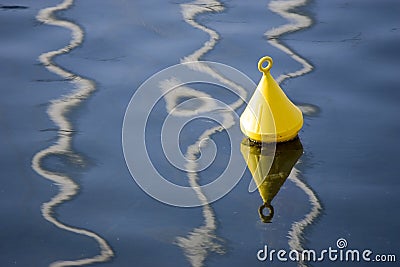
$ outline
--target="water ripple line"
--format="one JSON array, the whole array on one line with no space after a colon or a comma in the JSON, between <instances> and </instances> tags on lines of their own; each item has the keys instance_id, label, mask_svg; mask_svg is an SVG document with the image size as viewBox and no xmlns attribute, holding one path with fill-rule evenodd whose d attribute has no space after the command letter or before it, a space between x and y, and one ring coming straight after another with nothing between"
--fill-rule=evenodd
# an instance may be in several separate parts
<instances>
[{"instance_id":1,"label":"water ripple line","mask_svg":"<svg viewBox=\"0 0 400 267\"><path fill-rule=\"evenodd\" d=\"M241 86L235 83L217 72L205 64L201 62L201 58L215 47L220 37L216 31L201 24L196 20L196 16L203 13L216 12L222 12L225 8L221 2L214 0L197 0L192 2L181 4L181 10L184 21L193 27L198 29L209 35L209 39L198 49L191 54L181 59L181 63L192 62L197 64L189 64L194 70L206 73L215 78L230 88L234 89L239 97L236 101L227 105L230 109L228 112L221 112L223 119L222 125L215 126L204 131L200 136L196 142L188 147L185 156L188 160L186 167L187 170L197 170L197 162L189 159L194 159L200 152L201 146L206 143L202 141L209 139L211 135L229 128L235 124L234 118L230 111L237 109L244 103L243 99L246 99L247 91ZM184 237L177 237L176 244L184 250L186 256L193 267L199 267L203 266L209 252L214 252L220 254L224 254L225 250L222 244L222 239L215 234L217 226L215 214L212 208L208 203L207 198L201 189L198 181L199 177L198 173L194 171L188 171L187 174L190 185L203 205L202 211L204 222L202 226L195 228ZM174 107L178 97L193 96L195 89L190 88L186 90L186 95L184 88L179 88L180 92L171 98L166 97L168 111ZM214 107L213 103L205 103L205 107ZM207 93L201 92L202 96ZM212 99L210 95L208 99Z\"/></svg>"},{"instance_id":2,"label":"water ripple line","mask_svg":"<svg viewBox=\"0 0 400 267\"><path fill-rule=\"evenodd\" d=\"M306 184L300 177L301 172L295 167L294 167L288 178L290 180L298 187L305 192L311 205L311 210L300 220L293 223L288 233L289 243L288 241L289 246L292 250L303 251L304 249L303 243L304 239L304 232L308 226L312 225L319 216L322 210L322 206L316 194L311 187ZM298 266L305 267L308 265L303 261L299 261Z\"/></svg>"},{"instance_id":3,"label":"water ripple line","mask_svg":"<svg viewBox=\"0 0 400 267\"><path fill-rule=\"evenodd\" d=\"M298 70L293 72L280 75L276 80L279 84L287 79L301 76L306 74L312 71L313 67L307 60L303 58L288 47L283 44L279 41L279 37L285 34L305 29L312 25L312 20L310 17L296 13L290 11L298 7L305 6L308 2L308 0L279 0L275 1L271 1L268 6L271 11L281 16L290 22L279 27L271 29L264 34L267 38L268 42L273 46L277 48L288 55L294 60L301 64L302 68Z\"/></svg>"},{"instance_id":4,"label":"water ripple line","mask_svg":"<svg viewBox=\"0 0 400 267\"><path fill-rule=\"evenodd\" d=\"M73 233L89 237L98 243L100 250L100 254L91 257L74 260L62 260L51 263L49 267L78 266L108 261L114 254L112 249L105 239L94 232L89 230L68 225L58 220L54 214L54 209L77 195L79 190L79 185L68 175L50 171L43 167L42 163L45 158L54 155L64 155L72 159L77 163L82 163L82 159L79 155L75 154L71 146L72 138L75 131L71 123L66 116L71 109L80 105L82 101L86 100L95 90L95 85L93 81L84 78L57 65L53 62L54 57L66 54L82 44L84 37L84 32L78 25L70 21L58 19L55 15L56 12L69 9L73 4L75 0L65 0L58 5L40 10L36 18L39 22L68 29L71 31L71 40L66 46L57 50L46 52L39 56L39 61L45 66L47 70L58 75L73 84L75 88L70 94L65 95L58 99L51 101L47 111L50 118L57 127L57 139L56 143L42 150L35 154L32 160L32 167L38 174L59 186L59 192L49 201L42 204L41 212L45 219L60 229Z\"/></svg>"},{"instance_id":5,"label":"water ripple line","mask_svg":"<svg viewBox=\"0 0 400 267\"><path fill-rule=\"evenodd\" d=\"M271 29L265 33L269 43L283 52L302 65L302 68L296 71L289 73L280 75L276 80L280 84L287 79L302 76L312 71L313 67L308 61L280 42L279 39L282 35L308 28L312 25L312 20L310 17L290 11L305 5L309 2L306 0L278 0L276 1L271 1L268 6L271 11L287 19L290 22L279 27ZM316 219L320 216L322 210L322 206L316 194L300 177L301 173L297 166L300 163L297 163L290 174L288 178L290 180L306 194L311 205L311 210L300 220L293 223L288 233L289 242L288 243L292 250L303 251L304 249L304 232L308 226L312 225ZM299 106L306 115L316 113L315 107L311 105L302 105L304 106ZM304 261L300 261L298 265L303 267L308 266Z\"/></svg>"}]
</instances>

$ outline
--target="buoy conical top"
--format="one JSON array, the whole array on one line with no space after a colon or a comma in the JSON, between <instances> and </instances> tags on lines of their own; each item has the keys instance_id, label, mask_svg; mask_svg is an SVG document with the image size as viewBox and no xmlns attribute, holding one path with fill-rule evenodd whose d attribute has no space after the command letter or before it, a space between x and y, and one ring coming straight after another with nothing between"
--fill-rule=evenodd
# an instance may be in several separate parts
<instances>
[{"instance_id":1,"label":"buoy conical top","mask_svg":"<svg viewBox=\"0 0 400 267\"><path fill-rule=\"evenodd\" d=\"M240 126L243 133L251 139L258 142L284 142L295 138L302 127L303 123L303 118L301 110L291 102L271 75L270 70L273 64L273 59L267 56L260 59L258 66L263 75L255 91L246 108L240 118ZM267 61L267 66L262 66Z\"/></svg>"}]
</instances>

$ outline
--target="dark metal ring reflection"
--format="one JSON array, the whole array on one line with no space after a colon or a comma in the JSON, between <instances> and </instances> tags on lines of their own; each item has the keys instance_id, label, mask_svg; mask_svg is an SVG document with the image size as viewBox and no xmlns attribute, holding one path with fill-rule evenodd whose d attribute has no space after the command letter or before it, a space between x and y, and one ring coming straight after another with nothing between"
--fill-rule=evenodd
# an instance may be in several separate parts
<instances>
[{"instance_id":1,"label":"dark metal ring reflection","mask_svg":"<svg viewBox=\"0 0 400 267\"><path fill-rule=\"evenodd\" d=\"M265 203L259 207L259 213L261 220L265 223L270 223L274 215L274 210L273 206L269 203ZM269 211L268 215L264 215L264 211L266 207Z\"/></svg>"}]
</instances>

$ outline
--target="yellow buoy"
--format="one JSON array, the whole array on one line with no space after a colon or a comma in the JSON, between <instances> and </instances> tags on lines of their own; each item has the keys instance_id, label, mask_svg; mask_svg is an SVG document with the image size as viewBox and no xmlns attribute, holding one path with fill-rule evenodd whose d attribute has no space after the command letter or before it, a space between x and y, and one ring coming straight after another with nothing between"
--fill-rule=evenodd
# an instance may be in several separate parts
<instances>
[{"instance_id":1,"label":"yellow buoy","mask_svg":"<svg viewBox=\"0 0 400 267\"><path fill-rule=\"evenodd\" d=\"M270 70L273 64L273 59L267 56L260 59L258 66L263 75L255 91L246 108L240 118L240 126L243 133L251 139L258 142L284 142L295 138L302 127L303 123L303 118L302 113L299 108L294 105L288 98L271 75ZM267 66L262 66L267 61Z\"/></svg>"},{"instance_id":2,"label":"yellow buoy","mask_svg":"<svg viewBox=\"0 0 400 267\"><path fill-rule=\"evenodd\" d=\"M264 222L270 222L274 214L274 210L271 202L277 194L289 175L294 166L303 153L303 148L299 138L286 142L277 144L275 152L268 147L261 144L257 144L248 140L246 137L241 144L241 151L244 158L251 173L263 202L259 209L259 215ZM267 208L270 214L266 215L263 212ZM270 161L273 161L271 166Z\"/></svg>"}]
</instances>

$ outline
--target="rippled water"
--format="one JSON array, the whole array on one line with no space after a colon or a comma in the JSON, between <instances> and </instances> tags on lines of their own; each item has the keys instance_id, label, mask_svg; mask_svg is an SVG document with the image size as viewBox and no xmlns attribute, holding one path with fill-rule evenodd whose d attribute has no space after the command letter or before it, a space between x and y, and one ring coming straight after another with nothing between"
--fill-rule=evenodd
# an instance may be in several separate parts
<instances>
[{"instance_id":1,"label":"rippled water","mask_svg":"<svg viewBox=\"0 0 400 267\"><path fill-rule=\"evenodd\" d=\"M65 0L61 1L3 1L0 5L1 60L0 139L2 184L1 189L0 266L67 266L90 265L117 266L248 266L267 265L310 266L307 262L259 262L255 254L266 244L275 249L320 250L335 246L337 238L345 238L351 248L370 249L378 253L399 254L398 177L398 158L400 126L397 118L398 106L399 18L400 4L396 1L225 1L207 0L190 2L142 1ZM299 135L303 154L281 187L277 187L272 202L274 215L270 223L263 223L257 213L265 195L247 192L252 173L247 170L237 186L222 199L198 208L178 208L165 205L146 195L133 180L124 162L121 143L121 131L124 113L131 96L147 78L166 67L181 62L207 60L224 63L244 72L257 83L260 77L257 67L258 59L266 54L274 58L272 73L288 95L304 111L305 123ZM189 159L198 153L198 143L206 136L215 142L221 155L214 166L204 172L173 172L176 180L188 181L191 186L204 183L210 173L219 173L225 162L229 143L224 132L218 132L218 126L204 123L187 132L182 151ZM166 96L156 110L161 118L167 115L177 97L212 95L226 102L240 114L244 107L242 100L198 88L180 88L175 95ZM159 138L160 123L155 115L149 126L153 138ZM253 89L237 87L238 95L249 98ZM238 122L227 115L225 128L236 127ZM163 164L155 146L152 151L156 163ZM326 261L310 265L329 266L336 263ZM294 157L281 152L284 163ZM210 75L218 77L218 73L205 69ZM199 190L198 199L206 197ZM258 161L262 157L252 150Z\"/></svg>"}]
</instances>

